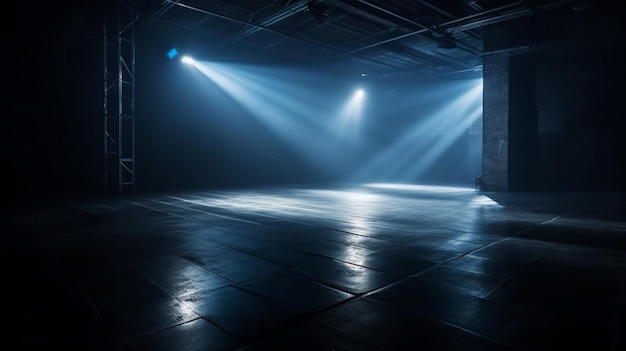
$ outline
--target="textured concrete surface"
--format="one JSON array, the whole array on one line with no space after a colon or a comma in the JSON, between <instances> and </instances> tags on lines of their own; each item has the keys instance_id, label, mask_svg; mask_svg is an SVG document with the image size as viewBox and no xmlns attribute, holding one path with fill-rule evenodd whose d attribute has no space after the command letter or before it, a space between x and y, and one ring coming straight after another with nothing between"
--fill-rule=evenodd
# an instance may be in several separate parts
<instances>
[{"instance_id":1,"label":"textured concrete surface","mask_svg":"<svg viewBox=\"0 0 626 351\"><path fill-rule=\"evenodd\" d=\"M623 350L626 285L626 214L623 194L478 193L471 189L441 187L361 184L353 185L256 188L122 196L118 198L67 202L30 211L10 212L4 222L2 253L5 302L11 312L5 314L5 340L24 349L145 350L341 350L425 349L430 350Z\"/></svg>"}]
</instances>

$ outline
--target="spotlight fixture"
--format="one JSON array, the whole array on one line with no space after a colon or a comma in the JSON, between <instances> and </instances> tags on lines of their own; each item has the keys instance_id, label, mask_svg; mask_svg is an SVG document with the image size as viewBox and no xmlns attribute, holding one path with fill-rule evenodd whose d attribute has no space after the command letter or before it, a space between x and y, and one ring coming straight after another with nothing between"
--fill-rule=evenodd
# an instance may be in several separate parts
<instances>
[{"instance_id":1,"label":"spotlight fixture","mask_svg":"<svg viewBox=\"0 0 626 351\"><path fill-rule=\"evenodd\" d=\"M167 58L171 60L177 56L179 52L178 51L175 47L174 47L165 53L167 54L165 54Z\"/></svg>"},{"instance_id":2,"label":"spotlight fixture","mask_svg":"<svg viewBox=\"0 0 626 351\"><path fill-rule=\"evenodd\" d=\"M327 20L329 16L325 9L320 5L318 0L317 1L312 0L307 3L307 8L310 13L317 19L319 23L323 23Z\"/></svg>"},{"instance_id":3,"label":"spotlight fixture","mask_svg":"<svg viewBox=\"0 0 626 351\"><path fill-rule=\"evenodd\" d=\"M443 39L439 41L438 46L439 48L446 49L453 49L457 47L455 42L452 40L447 39Z\"/></svg>"},{"instance_id":4,"label":"spotlight fixture","mask_svg":"<svg viewBox=\"0 0 626 351\"><path fill-rule=\"evenodd\" d=\"M438 40L438 46L439 48L448 49L452 49L457 47L456 43L453 37L449 32L445 31L441 35Z\"/></svg>"},{"instance_id":5,"label":"spotlight fixture","mask_svg":"<svg viewBox=\"0 0 626 351\"><path fill-rule=\"evenodd\" d=\"M184 63L191 64L194 62L193 58L192 58L188 56L183 56L185 57L182 57L181 61Z\"/></svg>"}]
</instances>

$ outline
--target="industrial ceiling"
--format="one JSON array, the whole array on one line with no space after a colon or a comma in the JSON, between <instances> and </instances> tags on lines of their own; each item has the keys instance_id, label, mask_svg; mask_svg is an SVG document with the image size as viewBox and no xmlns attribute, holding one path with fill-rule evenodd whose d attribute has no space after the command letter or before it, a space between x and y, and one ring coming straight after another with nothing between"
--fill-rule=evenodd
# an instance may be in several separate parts
<instances>
[{"instance_id":1,"label":"industrial ceiling","mask_svg":"<svg viewBox=\"0 0 626 351\"><path fill-rule=\"evenodd\" d=\"M613 2L596 0L264 0L131 0L118 2L133 9L138 35L153 37L167 45L178 46L180 51L195 50L234 52L246 60L318 67L334 72L379 77L410 73L426 77L481 71L484 56L501 51L534 50L550 46L573 47L592 46L614 38L623 43L622 39L614 34L623 29ZM79 25L73 25L74 33L85 33ZM76 1L74 6L85 7L84 2ZM95 23L82 15L82 22ZM108 1L95 1L101 4Z\"/></svg>"}]
</instances>

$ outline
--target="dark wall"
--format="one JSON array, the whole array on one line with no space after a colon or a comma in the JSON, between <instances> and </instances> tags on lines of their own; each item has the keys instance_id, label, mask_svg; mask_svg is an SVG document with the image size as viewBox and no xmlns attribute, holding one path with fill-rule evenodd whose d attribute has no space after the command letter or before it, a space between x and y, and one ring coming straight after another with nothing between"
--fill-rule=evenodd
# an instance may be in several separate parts
<instances>
[{"instance_id":1,"label":"dark wall","mask_svg":"<svg viewBox=\"0 0 626 351\"><path fill-rule=\"evenodd\" d=\"M559 47L545 48L539 52L521 53L511 56L509 68L509 175L509 191L622 191L626 189L626 176L624 169L626 158L626 110L621 102L625 91L622 83L626 77L626 70L623 66L625 55L624 46L611 45L589 48Z\"/></svg>"},{"instance_id":2,"label":"dark wall","mask_svg":"<svg viewBox=\"0 0 626 351\"><path fill-rule=\"evenodd\" d=\"M530 190L536 188L537 176L536 162L538 157L537 134L536 87L536 60L528 59L521 57L512 57L509 63L509 147L508 154L509 164L508 175L509 191L515 191Z\"/></svg>"},{"instance_id":3,"label":"dark wall","mask_svg":"<svg viewBox=\"0 0 626 351\"><path fill-rule=\"evenodd\" d=\"M2 158L4 169L4 182L9 194L7 204L14 206L39 206L51 200L87 194L96 191L94 162L101 160L101 153L95 153L102 139L100 129L102 118L102 88L101 41L94 42L85 32L73 40L68 38L72 23L78 18L77 13L90 12L97 4L77 2L62 12L58 12L58 4L47 4L11 3L9 12L14 18L12 25L19 23L19 33L11 33L5 46L10 52L8 58L6 86L8 93L7 103L9 114L4 120L6 129L3 138Z\"/></svg>"},{"instance_id":4,"label":"dark wall","mask_svg":"<svg viewBox=\"0 0 626 351\"><path fill-rule=\"evenodd\" d=\"M537 185L540 190L552 189L557 190L626 190L626 174L624 170L626 165L626 109L623 102L625 90L623 84L626 77L626 70L623 64L626 60L624 46L598 48L587 52L543 57L537 64L536 85L536 100L538 112Z\"/></svg>"},{"instance_id":5,"label":"dark wall","mask_svg":"<svg viewBox=\"0 0 626 351\"><path fill-rule=\"evenodd\" d=\"M584 8L563 8L558 16L549 11L538 11L532 15L487 28L485 47L488 54L484 60L504 59L509 67L503 71L497 69L484 73L492 77L507 75L508 98L502 100L506 105L494 104L508 110L505 114L490 110L485 112L485 116L497 115L506 118L508 137L508 159L500 169L508 172L508 191L623 191L626 187L626 176L624 172L626 131L625 122L626 111L623 104L626 54L626 43L623 38L624 24L610 6L595 2ZM490 97L501 92L499 90L485 92L485 106L494 107ZM491 130L485 129L486 141L496 138Z\"/></svg>"}]
</instances>

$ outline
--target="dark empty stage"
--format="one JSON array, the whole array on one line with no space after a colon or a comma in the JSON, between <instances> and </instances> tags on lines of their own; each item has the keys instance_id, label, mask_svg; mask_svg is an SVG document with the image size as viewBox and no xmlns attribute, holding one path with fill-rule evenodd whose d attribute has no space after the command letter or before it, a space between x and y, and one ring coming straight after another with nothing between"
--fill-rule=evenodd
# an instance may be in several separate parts
<instances>
[{"instance_id":1,"label":"dark empty stage","mask_svg":"<svg viewBox=\"0 0 626 351\"><path fill-rule=\"evenodd\" d=\"M88 350L553 350L557 349L624 350L624 323L626 291L626 214L623 194L555 193L478 193L466 188L373 185L293 186L151 194L132 194L90 201L70 201L37 211L13 213L4 222L3 262L7 313L9 335L25 349L78 348Z\"/></svg>"}]
</instances>

